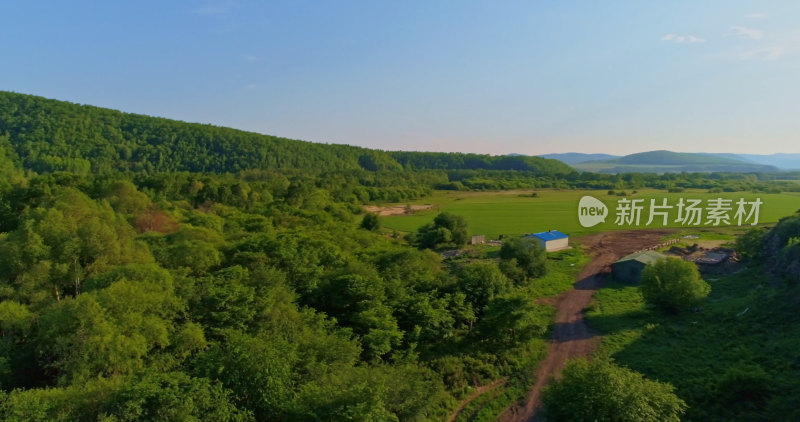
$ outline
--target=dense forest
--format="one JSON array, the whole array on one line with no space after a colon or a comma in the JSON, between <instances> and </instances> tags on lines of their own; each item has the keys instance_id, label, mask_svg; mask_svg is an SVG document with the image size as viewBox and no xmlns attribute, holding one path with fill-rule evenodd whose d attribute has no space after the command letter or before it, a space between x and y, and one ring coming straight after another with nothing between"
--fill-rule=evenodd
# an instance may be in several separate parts
<instances>
[{"instance_id":1,"label":"dense forest","mask_svg":"<svg viewBox=\"0 0 800 422\"><path fill-rule=\"evenodd\" d=\"M523 291L547 271L544 257L528 255L537 249L522 245L514 260L479 257L442 262L439 254L359 225L363 212L358 202L398 200L426 194L435 184L450 182L444 170L408 170L385 153L352 147L309 144L207 126L186 124L12 94L2 94L0 164L0 419L21 421L82 420L441 420L472 385L519 373L534 363L542 351L530 345L547 331L551 308L532 305ZM444 155L439 167L465 165L461 155ZM515 263L527 256L535 273ZM457 242L463 243L468 229L460 225ZM448 247L450 236L435 246Z\"/></svg>"},{"instance_id":2,"label":"dense forest","mask_svg":"<svg viewBox=\"0 0 800 422\"><path fill-rule=\"evenodd\" d=\"M438 253L409 247L373 231L358 228L360 208L331 200L326 190L277 177L252 183L243 180L185 175L151 176L130 180L117 176L95 177L58 173L24 177L13 171L2 173L2 203L7 211L0 243L0 405L2 420L142 420L182 418L225 420L438 420L467 385L512 373L525 365L529 340L547 331L547 310L534 306L520 293L530 277L508 278L494 260L467 260L443 265Z\"/></svg>"}]
</instances>

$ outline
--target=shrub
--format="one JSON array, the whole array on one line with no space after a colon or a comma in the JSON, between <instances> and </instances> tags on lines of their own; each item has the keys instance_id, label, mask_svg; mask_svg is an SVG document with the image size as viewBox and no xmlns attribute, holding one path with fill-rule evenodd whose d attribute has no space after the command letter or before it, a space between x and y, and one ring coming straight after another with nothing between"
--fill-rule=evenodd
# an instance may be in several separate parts
<instances>
[{"instance_id":1,"label":"shrub","mask_svg":"<svg viewBox=\"0 0 800 422\"><path fill-rule=\"evenodd\" d=\"M526 277L533 278L537 278L543 276L546 272L546 256L545 251L541 248L536 240L527 238L511 238L503 242L499 254L501 259L501 263L500 267L508 277L518 282L523 280L517 279L520 273ZM517 264L513 265L513 261Z\"/></svg>"},{"instance_id":2,"label":"shrub","mask_svg":"<svg viewBox=\"0 0 800 422\"><path fill-rule=\"evenodd\" d=\"M620 422L633 421L651 421L656 422L677 421L686 408L686 403L674 394L672 385L645 379L642 374L613 364L607 361L594 361L576 360L567 364L563 371L562 379L555 381L543 390L542 401L545 407L545 419L549 421L616 421Z\"/></svg>"},{"instance_id":3,"label":"shrub","mask_svg":"<svg viewBox=\"0 0 800 422\"><path fill-rule=\"evenodd\" d=\"M737 238L736 243L736 249L738 253L742 258L750 260L756 260L762 257L763 240L767 231L762 228L756 227L750 229L743 235Z\"/></svg>"},{"instance_id":4,"label":"shrub","mask_svg":"<svg viewBox=\"0 0 800 422\"><path fill-rule=\"evenodd\" d=\"M701 277L695 264L678 258L670 257L657 261L643 270L640 285L641 292L646 302L654 305L668 312L675 312L695 305L709 294L710 286Z\"/></svg>"},{"instance_id":5,"label":"shrub","mask_svg":"<svg viewBox=\"0 0 800 422\"><path fill-rule=\"evenodd\" d=\"M375 231L379 230L380 226L380 221L378 215L374 213L368 213L364 215L364 216L360 224L361 228L371 231Z\"/></svg>"}]
</instances>

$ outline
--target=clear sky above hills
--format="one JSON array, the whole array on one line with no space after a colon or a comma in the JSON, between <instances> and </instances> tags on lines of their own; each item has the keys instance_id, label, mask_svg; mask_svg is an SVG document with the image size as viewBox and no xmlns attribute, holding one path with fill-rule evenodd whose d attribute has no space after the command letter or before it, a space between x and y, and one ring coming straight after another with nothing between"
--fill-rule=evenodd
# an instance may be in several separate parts
<instances>
[{"instance_id":1,"label":"clear sky above hills","mask_svg":"<svg viewBox=\"0 0 800 422\"><path fill-rule=\"evenodd\" d=\"M182 120L215 124L292 138L390 149L535 154L570 151L621 154L650 150L756 153L800 152L800 2L788 1L402 1L140 1L8 1L0 5L0 89Z\"/></svg>"}]
</instances>

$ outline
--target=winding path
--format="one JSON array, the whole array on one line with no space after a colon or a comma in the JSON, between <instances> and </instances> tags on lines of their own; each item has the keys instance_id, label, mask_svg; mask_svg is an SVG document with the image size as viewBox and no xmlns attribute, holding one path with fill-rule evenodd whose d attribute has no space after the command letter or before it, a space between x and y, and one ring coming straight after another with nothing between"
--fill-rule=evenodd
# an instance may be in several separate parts
<instances>
[{"instance_id":1,"label":"winding path","mask_svg":"<svg viewBox=\"0 0 800 422\"><path fill-rule=\"evenodd\" d=\"M552 377L557 377L568 359L589 355L600 338L589 329L583 318L583 311L590 303L595 290L599 288L605 275L608 271L610 264L625 255L656 244L664 236L670 234L672 230L636 230L606 232L585 237L580 242L590 255L592 260L580 271L573 289L561 294L557 299L554 326L546 357L538 366L535 373L535 382L528 392L524 404L515 404L508 408L497 420L505 422L519 422L538 421L536 412L541 400L540 396L542 389Z\"/></svg>"},{"instance_id":2,"label":"winding path","mask_svg":"<svg viewBox=\"0 0 800 422\"><path fill-rule=\"evenodd\" d=\"M508 377L504 377L494 381L491 383L478 387L469 395L461 401L457 407L448 417L446 421L449 422L454 422L465 408L473 401L484 394L497 388L507 383Z\"/></svg>"}]
</instances>

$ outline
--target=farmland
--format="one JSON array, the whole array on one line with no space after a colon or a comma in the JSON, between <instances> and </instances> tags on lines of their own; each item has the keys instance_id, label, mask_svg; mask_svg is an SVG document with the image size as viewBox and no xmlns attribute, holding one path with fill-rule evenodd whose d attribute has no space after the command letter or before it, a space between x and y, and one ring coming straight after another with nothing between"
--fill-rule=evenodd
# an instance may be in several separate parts
<instances>
[{"instance_id":1,"label":"farmland","mask_svg":"<svg viewBox=\"0 0 800 422\"><path fill-rule=\"evenodd\" d=\"M431 210L405 215L383 217L383 224L386 228L403 232L413 231L431 220L439 212L445 211L464 216L469 224L470 232L474 234L485 234L489 238L495 238L502 234L520 234L556 229L574 236L610 230L636 228L627 225L619 226L614 223L617 201L621 199L644 199L640 227L646 227L650 199L655 199L658 205L665 197L669 205L675 206L680 198L702 200L705 205L708 199L723 198L732 200L734 210L729 214L732 218L735 211L735 202L741 198L750 201L760 198L763 203L760 208L759 223L772 223L784 216L792 214L800 207L800 193L767 194L763 193L737 192L711 193L699 190L688 190L684 192L672 193L661 190L647 189L636 192L628 191L626 196L609 195L607 191L593 190L537 190L535 198L530 191L453 192L449 191L437 191L431 196L409 205L432 204ZM577 216L578 200L585 195L594 196L606 204L609 214L605 222L590 228L584 228L579 224ZM668 227L686 227L674 222L678 211L674 208L669 211ZM650 228L662 227L660 218L656 218Z\"/></svg>"}]
</instances>

